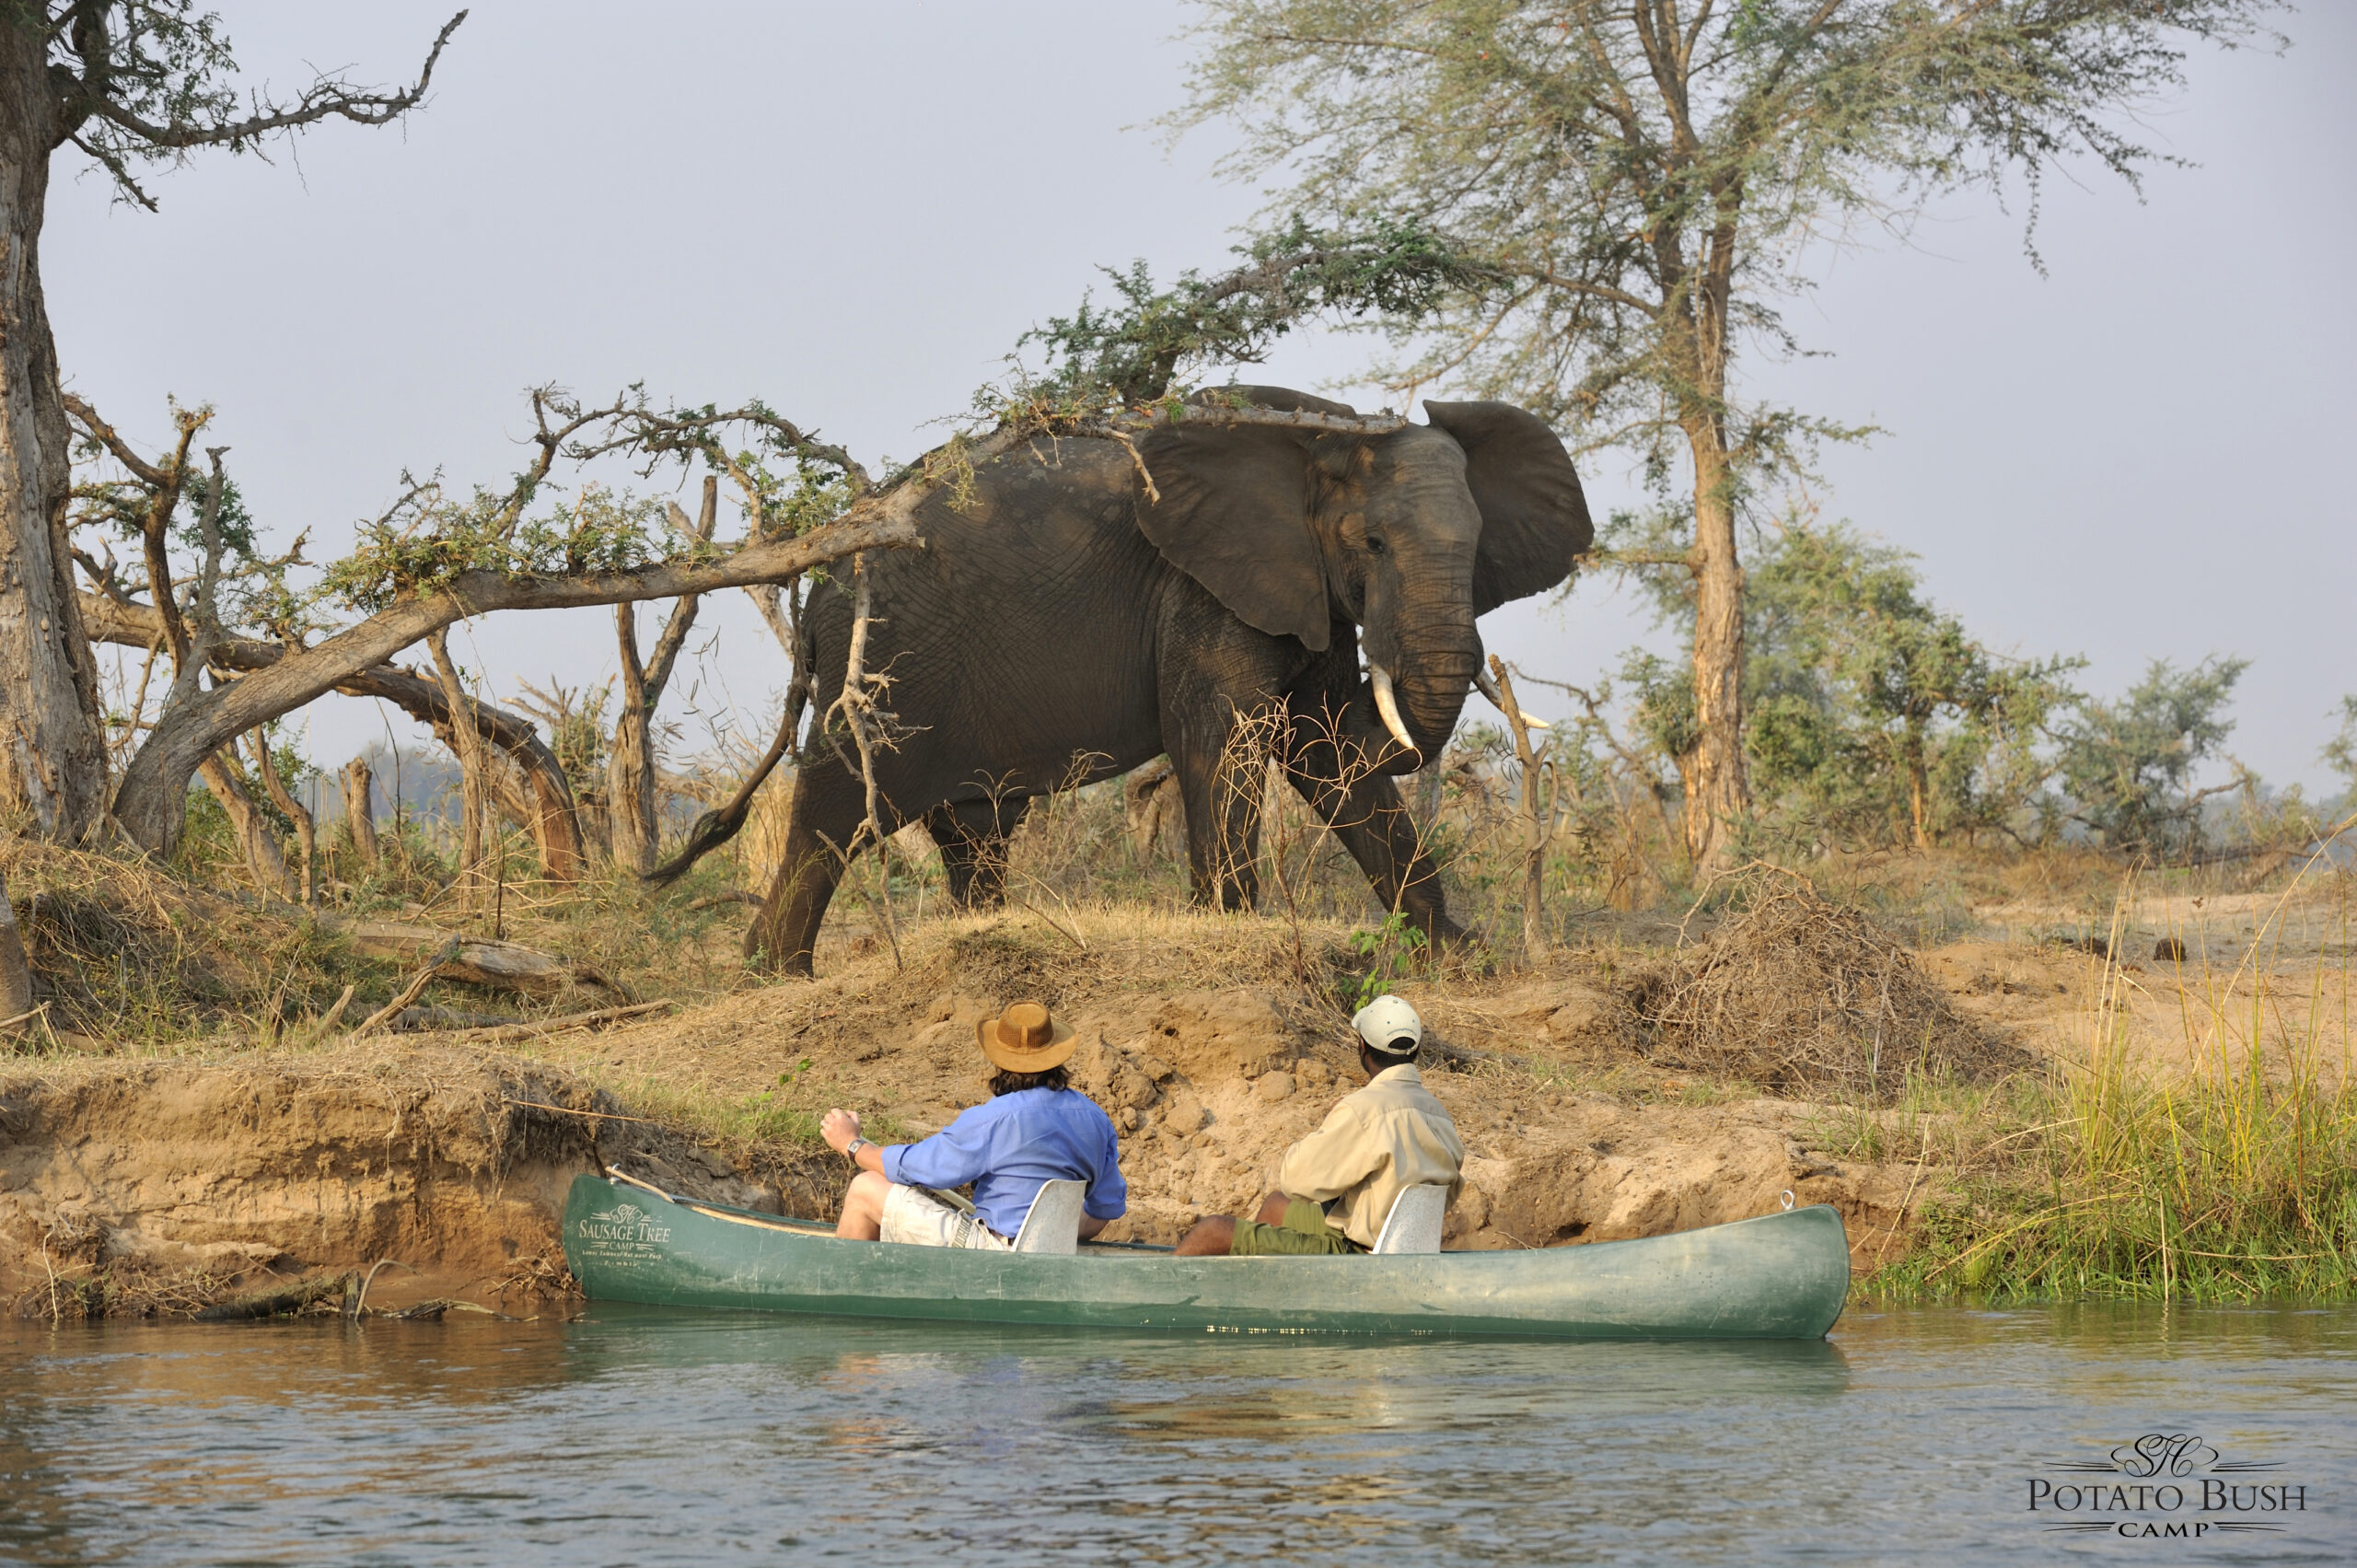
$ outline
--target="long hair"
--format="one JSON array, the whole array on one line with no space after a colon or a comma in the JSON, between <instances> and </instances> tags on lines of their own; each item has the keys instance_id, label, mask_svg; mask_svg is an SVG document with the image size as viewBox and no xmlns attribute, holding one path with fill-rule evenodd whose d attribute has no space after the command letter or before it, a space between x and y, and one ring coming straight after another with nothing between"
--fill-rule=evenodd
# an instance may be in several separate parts
<instances>
[{"instance_id":1,"label":"long hair","mask_svg":"<svg viewBox=\"0 0 2357 1568\"><path fill-rule=\"evenodd\" d=\"M1005 1095L1040 1087L1061 1090L1070 1087L1066 1065L1060 1064L1041 1072L1027 1074L1000 1069L995 1070L990 1081L990 1089L993 1097Z\"/></svg>"}]
</instances>

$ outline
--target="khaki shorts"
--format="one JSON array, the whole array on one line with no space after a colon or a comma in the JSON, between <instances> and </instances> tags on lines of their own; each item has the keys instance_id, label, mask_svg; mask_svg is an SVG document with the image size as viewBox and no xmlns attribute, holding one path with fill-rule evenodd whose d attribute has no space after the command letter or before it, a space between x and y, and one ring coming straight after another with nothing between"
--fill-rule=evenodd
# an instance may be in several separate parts
<instances>
[{"instance_id":1,"label":"khaki shorts","mask_svg":"<svg viewBox=\"0 0 2357 1568\"><path fill-rule=\"evenodd\" d=\"M1275 1255L1328 1255L1362 1252L1367 1250L1328 1222L1321 1205L1297 1198L1290 1200L1283 1225L1274 1227L1252 1220L1239 1221L1236 1225L1230 1249L1230 1256Z\"/></svg>"},{"instance_id":2,"label":"khaki shorts","mask_svg":"<svg viewBox=\"0 0 2357 1568\"><path fill-rule=\"evenodd\" d=\"M990 1250L1012 1250L1012 1243L990 1231L976 1216L953 1208L918 1188L896 1183L889 1185L880 1220L880 1239L885 1242Z\"/></svg>"}]
</instances>

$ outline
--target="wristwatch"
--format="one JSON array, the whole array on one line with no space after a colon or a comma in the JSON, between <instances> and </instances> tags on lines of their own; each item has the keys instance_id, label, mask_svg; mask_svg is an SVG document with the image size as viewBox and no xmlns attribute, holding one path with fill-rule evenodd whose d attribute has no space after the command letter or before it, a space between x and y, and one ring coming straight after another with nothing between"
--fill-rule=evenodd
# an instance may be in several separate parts
<instances>
[{"instance_id":1,"label":"wristwatch","mask_svg":"<svg viewBox=\"0 0 2357 1568\"><path fill-rule=\"evenodd\" d=\"M861 1136L853 1139L844 1149L845 1157L855 1163L858 1153L864 1148L876 1146L872 1141Z\"/></svg>"}]
</instances>

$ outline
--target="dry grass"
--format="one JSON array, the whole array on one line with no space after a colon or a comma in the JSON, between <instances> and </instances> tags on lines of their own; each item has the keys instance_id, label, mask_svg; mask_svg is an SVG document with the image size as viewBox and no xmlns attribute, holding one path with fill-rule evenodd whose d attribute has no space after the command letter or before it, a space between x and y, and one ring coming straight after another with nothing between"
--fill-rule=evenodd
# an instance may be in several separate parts
<instances>
[{"instance_id":1,"label":"dry grass","mask_svg":"<svg viewBox=\"0 0 2357 1568\"><path fill-rule=\"evenodd\" d=\"M331 1005L345 982L389 993L394 970L357 957L328 931L257 900L217 894L156 869L152 864L126 853L80 852L9 837L0 850L45 1019L35 1043L82 1049L158 1043L234 1031L274 1038L286 1023Z\"/></svg>"}]
</instances>

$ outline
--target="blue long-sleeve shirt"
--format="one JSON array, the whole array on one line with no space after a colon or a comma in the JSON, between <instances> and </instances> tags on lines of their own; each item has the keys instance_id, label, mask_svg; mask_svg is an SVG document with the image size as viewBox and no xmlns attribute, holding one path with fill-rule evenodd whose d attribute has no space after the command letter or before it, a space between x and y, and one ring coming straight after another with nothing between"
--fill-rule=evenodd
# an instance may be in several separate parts
<instances>
[{"instance_id":1,"label":"blue long-sleeve shirt","mask_svg":"<svg viewBox=\"0 0 2357 1568\"><path fill-rule=\"evenodd\" d=\"M1084 1093L1041 1087L999 1096L963 1111L943 1131L916 1144L887 1146L882 1153L883 1173L891 1182L948 1190L972 1182L975 1208L985 1225L1003 1237L1015 1237L1046 1180L1074 1179L1087 1183L1083 1210L1089 1217L1110 1221L1126 1212L1126 1183L1119 1169L1116 1132L1105 1112Z\"/></svg>"}]
</instances>

